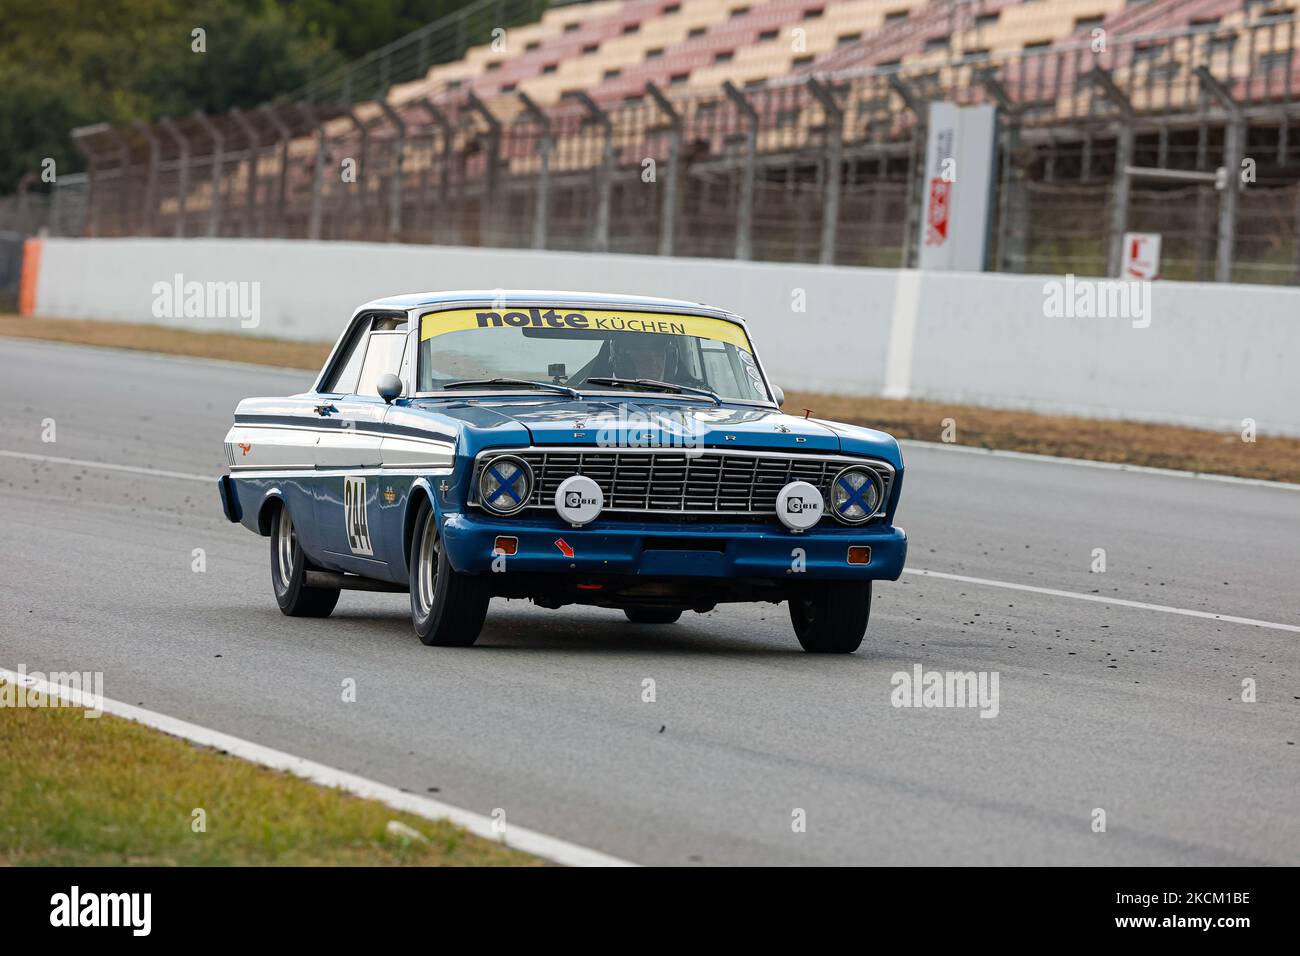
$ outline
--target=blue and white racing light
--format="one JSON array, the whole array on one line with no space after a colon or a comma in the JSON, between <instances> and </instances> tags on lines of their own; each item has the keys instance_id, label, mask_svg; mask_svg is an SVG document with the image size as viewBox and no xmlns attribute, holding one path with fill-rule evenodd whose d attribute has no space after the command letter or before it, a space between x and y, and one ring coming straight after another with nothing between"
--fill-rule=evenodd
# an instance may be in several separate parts
<instances>
[{"instance_id":1,"label":"blue and white racing light","mask_svg":"<svg viewBox=\"0 0 1300 956\"><path fill-rule=\"evenodd\" d=\"M500 456L489 460L485 463L479 477L479 503L490 511L499 515L510 515L522 510L527 504L532 493L533 477L531 469L525 461L513 456Z\"/></svg>"},{"instance_id":2,"label":"blue and white racing light","mask_svg":"<svg viewBox=\"0 0 1300 956\"><path fill-rule=\"evenodd\" d=\"M831 508L838 519L849 524L860 524L872 517L880 507L882 495L880 479L873 470L855 466L844 469L835 476L831 488Z\"/></svg>"}]
</instances>

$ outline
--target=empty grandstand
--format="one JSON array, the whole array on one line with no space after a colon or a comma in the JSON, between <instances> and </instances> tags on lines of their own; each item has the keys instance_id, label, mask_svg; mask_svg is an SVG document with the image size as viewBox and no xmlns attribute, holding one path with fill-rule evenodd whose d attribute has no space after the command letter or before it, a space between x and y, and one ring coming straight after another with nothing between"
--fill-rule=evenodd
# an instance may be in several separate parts
<instances>
[{"instance_id":1,"label":"empty grandstand","mask_svg":"<svg viewBox=\"0 0 1300 956\"><path fill-rule=\"evenodd\" d=\"M283 237L526 247L891 266L914 264L927 103L996 104L999 147L990 270L1098 275L1115 272L1119 236L1128 229L1164 235L1164 275L1175 278L1296 283L1300 274L1300 165L1288 134L1298 88L1294 7L1263 0L607 0L547 6L537 0L483 0L310 85L292 99L226 115L173 117L127 128L86 127L74 135L87 160L87 179L55 190L42 222L64 234Z\"/></svg>"}]
</instances>

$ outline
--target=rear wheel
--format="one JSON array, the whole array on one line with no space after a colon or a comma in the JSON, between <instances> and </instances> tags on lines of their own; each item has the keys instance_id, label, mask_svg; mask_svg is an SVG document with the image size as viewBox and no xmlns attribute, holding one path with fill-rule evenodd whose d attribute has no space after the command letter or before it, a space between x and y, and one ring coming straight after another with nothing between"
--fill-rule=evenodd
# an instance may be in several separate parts
<instances>
[{"instance_id":1,"label":"rear wheel","mask_svg":"<svg viewBox=\"0 0 1300 956\"><path fill-rule=\"evenodd\" d=\"M789 599L790 616L797 637L804 650L811 653L852 653L858 649L866 632L869 619L872 590L870 581L864 583L850 582L822 582Z\"/></svg>"},{"instance_id":2,"label":"rear wheel","mask_svg":"<svg viewBox=\"0 0 1300 956\"><path fill-rule=\"evenodd\" d=\"M281 503L273 521L271 540L271 567L273 588L277 602L284 615L302 617L328 617L335 607L341 592L336 588L313 588L305 586L304 582L308 561L301 547L287 506Z\"/></svg>"},{"instance_id":3,"label":"rear wheel","mask_svg":"<svg viewBox=\"0 0 1300 956\"><path fill-rule=\"evenodd\" d=\"M479 578L457 572L451 566L441 545L437 517L426 500L416 520L408 563L413 625L421 641L428 646L470 646L475 643L484 623L490 597Z\"/></svg>"},{"instance_id":4,"label":"rear wheel","mask_svg":"<svg viewBox=\"0 0 1300 956\"><path fill-rule=\"evenodd\" d=\"M682 610L678 608L628 608L623 611L630 622L640 624L670 624L675 622L680 618Z\"/></svg>"}]
</instances>

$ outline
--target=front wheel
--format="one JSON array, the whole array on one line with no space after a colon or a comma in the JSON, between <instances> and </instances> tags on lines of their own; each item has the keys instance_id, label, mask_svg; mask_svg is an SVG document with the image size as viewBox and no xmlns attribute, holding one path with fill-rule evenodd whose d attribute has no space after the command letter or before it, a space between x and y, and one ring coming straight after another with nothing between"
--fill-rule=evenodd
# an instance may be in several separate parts
<instances>
[{"instance_id":1,"label":"front wheel","mask_svg":"<svg viewBox=\"0 0 1300 956\"><path fill-rule=\"evenodd\" d=\"M811 653L852 653L859 648L868 626L872 589L869 581L864 583L848 582L825 582L814 585L807 590L791 597L789 601L791 620L797 637L804 650Z\"/></svg>"},{"instance_id":2,"label":"front wheel","mask_svg":"<svg viewBox=\"0 0 1300 956\"><path fill-rule=\"evenodd\" d=\"M340 588L308 588L304 583L308 562L299 542L287 505L281 504L274 519L271 537L271 566L273 589L278 604L283 614L295 617L328 617L339 600Z\"/></svg>"},{"instance_id":3,"label":"front wheel","mask_svg":"<svg viewBox=\"0 0 1300 956\"><path fill-rule=\"evenodd\" d=\"M441 544L437 518L431 506L425 500L416 521L409 559L409 580L413 625L422 643L431 646L472 646L477 639L484 623L490 598L487 590L476 577L459 573L452 568Z\"/></svg>"},{"instance_id":4,"label":"front wheel","mask_svg":"<svg viewBox=\"0 0 1300 956\"><path fill-rule=\"evenodd\" d=\"M624 612L627 618L631 623L642 624L669 624L674 623L680 618L682 610L678 608L626 608Z\"/></svg>"}]
</instances>

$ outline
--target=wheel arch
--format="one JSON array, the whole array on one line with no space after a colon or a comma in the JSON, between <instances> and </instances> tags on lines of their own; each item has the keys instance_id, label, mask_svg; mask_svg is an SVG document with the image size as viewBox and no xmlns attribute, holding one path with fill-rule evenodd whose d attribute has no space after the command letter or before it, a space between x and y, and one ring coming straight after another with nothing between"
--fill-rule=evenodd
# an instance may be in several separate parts
<instances>
[{"instance_id":1,"label":"wheel arch","mask_svg":"<svg viewBox=\"0 0 1300 956\"><path fill-rule=\"evenodd\" d=\"M265 537L270 536L274 518L279 508L285 506L284 495L277 486L267 491L258 509L257 518L257 529L260 535Z\"/></svg>"},{"instance_id":2,"label":"wheel arch","mask_svg":"<svg viewBox=\"0 0 1300 956\"><path fill-rule=\"evenodd\" d=\"M441 521L441 514L436 495L431 487L429 478L422 476L413 481L408 497L402 527L402 562L406 575L410 573L409 560L416 521L423 503L427 502L434 512L436 520Z\"/></svg>"}]
</instances>

